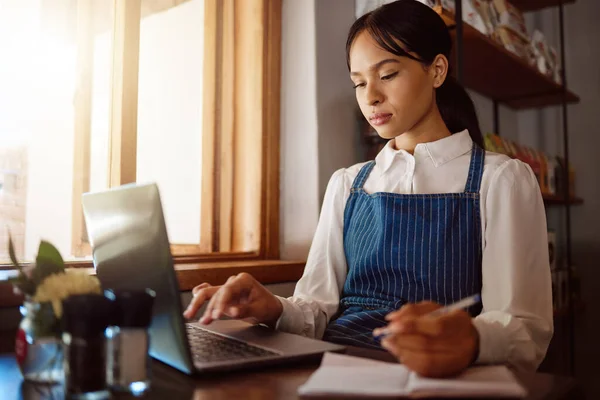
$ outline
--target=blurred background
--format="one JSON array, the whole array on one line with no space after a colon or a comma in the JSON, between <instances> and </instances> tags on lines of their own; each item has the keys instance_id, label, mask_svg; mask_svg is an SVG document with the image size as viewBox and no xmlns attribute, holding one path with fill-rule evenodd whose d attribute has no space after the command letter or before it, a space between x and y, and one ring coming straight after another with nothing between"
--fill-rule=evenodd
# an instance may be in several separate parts
<instances>
[{"instance_id":1,"label":"blurred background","mask_svg":"<svg viewBox=\"0 0 600 400\"><path fill-rule=\"evenodd\" d=\"M600 2L589 0L519 0L462 0L462 35L457 35L454 0L421 0L439 13L461 45L462 55L452 60L475 102L487 148L529 162L538 177L547 209L555 314L555 336L541 371L574 375L583 383L589 398L600 398L598 374L600 314L593 311L600 302L600 271L596 264L600 256L600 135L596 134L600 121L600 51L598 47ZM113 8L122 0L0 0L0 262L8 262L5 244L10 231L20 260L33 260L40 239L50 238L67 260L89 261L91 252L78 200L83 192L110 188L117 144L113 129L119 82L115 80L115 60L124 55L116 43L120 25ZM279 250L282 259L306 259L328 180L335 170L373 158L384 143L367 127L358 109L345 61L345 44L348 28L357 17L387 1L379 0L283 0L281 48L280 178ZM201 228L203 134L205 34L205 0L140 0L139 5L139 51L133 55L137 83L129 89L137 100L135 140L126 151L135 154L135 182L157 181L160 185L171 242L184 246L201 246L204 239ZM291 294L293 283L278 291Z\"/></svg>"}]
</instances>

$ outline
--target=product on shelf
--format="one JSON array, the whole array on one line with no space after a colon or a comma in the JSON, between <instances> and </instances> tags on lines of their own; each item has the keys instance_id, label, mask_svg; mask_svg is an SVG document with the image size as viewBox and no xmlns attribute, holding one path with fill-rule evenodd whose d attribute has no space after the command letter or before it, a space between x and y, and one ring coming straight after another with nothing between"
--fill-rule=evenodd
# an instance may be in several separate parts
<instances>
[{"instance_id":1,"label":"product on shelf","mask_svg":"<svg viewBox=\"0 0 600 400\"><path fill-rule=\"evenodd\" d=\"M534 30L531 41L536 59L536 65L539 71L543 74L549 76L553 76L553 65L544 34L538 30Z\"/></svg>"},{"instance_id":2,"label":"product on shelf","mask_svg":"<svg viewBox=\"0 0 600 400\"><path fill-rule=\"evenodd\" d=\"M536 61L536 58L530 42L522 37L511 29L499 25L496 30L496 38L507 50L524 59L529 65L534 65Z\"/></svg>"},{"instance_id":3,"label":"product on shelf","mask_svg":"<svg viewBox=\"0 0 600 400\"><path fill-rule=\"evenodd\" d=\"M503 138L500 138L503 140L505 149L506 149L506 153L505 154L512 158L516 158L517 152L514 142L511 140Z\"/></svg>"},{"instance_id":4,"label":"product on shelf","mask_svg":"<svg viewBox=\"0 0 600 400\"><path fill-rule=\"evenodd\" d=\"M493 37L498 22L498 18L496 10L491 2L487 0L472 0L475 9L486 27L486 32L481 32L487 35Z\"/></svg>"},{"instance_id":5,"label":"product on shelf","mask_svg":"<svg viewBox=\"0 0 600 400\"><path fill-rule=\"evenodd\" d=\"M462 16L464 21L485 35L491 35L494 30L489 10L489 4L487 0L463 0L462 5ZM439 6L453 13L455 12L455 0L417 0L419 1L430 6L430 7Z\"/></svg>"},{"instance_id":6,"label":"product on shelf","mask_svg":"<svg viewBox=\"0 0 600 400\"><path fill-rule=\"evenodd\" d=\"M531 154L529 150L526 146L520 146L520 150L516 158L523 162L529 165L532 163Z\"/></svg>"},{"instance_id":7,"label":"product on shelf","mask_svg":"<svg viewBox=\"0 0 600 400\"><path fill-rule=\"evenodd\" d=\"M515 158L529 165L535 175L543 195L550 195L562 197L565 181L563 168L564 166L564 158L547 156L544 152L520 145L515 142L491 133L487 133L484 137L484 145L486 150L506 155L512 158ZM575 172L572 163L569 167L569 191L572 198L575 196Z\"/></svg>"},{"instance_id":8,"label":"product on shelf","mask_svg":"<svg viewBox=\"0 0 600 400\"><path fill-rule=\"evenodd\" d=\"M561 158L557 156L556 158L555 156L555 166L556 164L555 173L555 183L556 193L557 195L562 197L564 193L564 178L563 163Z\"/></svg>"},{"instance_id":9,"label":"product on shelf","mask_svg":"<svg viewBox=\"0 0 600 400\"><path fill-rule=\"evenodd\" d=\"M536 61L534 51L533 51L523 15L521 11L506 0L492 0L489 4L489 8L493 11L489 14L496 20L493 23L495 29L492 37L501 44L509 51L526 60L529 64L533 65Z\"/></svg>"},{"instance_id":10,"label":"product on shelf","mask_svg":"<svg viewBox=\"0 0 600 400\"><path fill-rule=\"evenodd\" d=\"M518 144L518 143L514 141L510 141L510 143L512 158L514 158L518 159L518 156L521 154L522 150L522 146Z\"/></svg>"},{"instance_id":11,"label":"product on shelf","mask_svg":"<svg viewBox=\"0 0 600 400\"><path fill-rule=\"evenodd\" d=\"M498 20L497 23L497 28L504 28L516 33L524 41L528 43L529 41L529 37L526 26L524 17L521 11L506 0L493 0L492 4L495 9Z\"/></svg>"},{"instance_id":12,"label":"product on shelf","mask_svg":"<svg viewBox=\"0 0 600 400\"><path fill-rule=\"evenodd\" d=\"M531 38L528 32L522 12L507 0L463 0L463 21L490 38L512 53L521 58L528 64L534 67L560 85L562 81L560 61L555 49L547 45L544 35L539 30L535 30ZM455 0L416 0L431 7L440 7L453 13L455 12Z\"/></svg>"},{"instance_id":13,"label":"product on shelf","mask_svg":"<svg viewBox=\"0 0 600 400\"><path fill-rule=\"evenodd\" d=\"M548 194L549 192L548 188L547 171L547 159L545 155L541 151L537 150L532 150L534 151L534 155L538 161L540 170L539 171L539 177L538 181L540 186L540 188L543 194Z\"/></svg>"},{"instance_id":14,"label":"product on shelf","mask_svg":"<svg viewBox=\"0 0 600 400\"><path fill-rule=\"evenodd\" d=\"M536 29L533 33L531 40L532 47L534 54L536 67L541 73L549 77L560 84L562 80L561 73L561 68L557 53L555 49L549 46L543 33Z\"/></svg>"},{"instance_id":15,"label":"product on shelf","mask_svg":"<svg viewBox=\"0 0 600 400\"><path fill-rule=\"evenodd\" d=\"M565 190L566 177L564 173L565 169L565 162L564 158L560 157L556 157L556 159L558 166L555 173L556 177L555 178L557 195L562 197ZM569 196L574 198L575 194L575 171L571 163L569 163L568 174L569 172Z\"/></svg>"},{"instance_id":16,"label":"product on shelf","mask_svg":"<svg viewBox=\"0 0 600 400\"><path fill-rule=\"evenodd\" d=\"M486 150L502 154L507 154L508 150L506 149L506 145L503 139L499 136L494 134L489 133L484 137L484 142Z\"/></svg>"},{"instance_id":17,"label":"product on shelf","mask_svg":"<svg viewBox=\"0 0 600 400\"><path fill-rule=\"evenodd\" d=\"M484 136L484 144L485 150L492 152L499 153L500 153L493 138L494 134L489 133Z\"/></svg>"},{"instance_id":18,"label":"product on shelf","mask_svg":"<svg viewBox=\"0 0 600 400\"><path fill-rule=\"evenodd\" d=\"M541 166L539 160L536 156L536 154L534 150L529 148L527 149L530 155L531 159L530 166L535 176L541 189Z\"/></svg>"},{"instance_id":19,"label":"product on shelf","mask_svg":"<svg viewBox=\"0 0 600 400\"><path fill-rule=\"evenodd\" d=\"M554 47L549 47L549 53L554 72L553 77L555 82L559 84L562 84L562 70L561 63L556 50Z\"/></svg>"},{"instance_id":20,"label":"product on shelf","mask_svg":"<svg viewBox=\"0 0 600 400\"><path fill-rule=\"evenodd\" d=\"M545 192L543 193L550 195L552 194L550 186L550 181L553 177L553 175L550 175L549 168L550 157L546 154L542 152L541 151L542 163L544 169L545 183Z\"/></svg>"}]
</instances>

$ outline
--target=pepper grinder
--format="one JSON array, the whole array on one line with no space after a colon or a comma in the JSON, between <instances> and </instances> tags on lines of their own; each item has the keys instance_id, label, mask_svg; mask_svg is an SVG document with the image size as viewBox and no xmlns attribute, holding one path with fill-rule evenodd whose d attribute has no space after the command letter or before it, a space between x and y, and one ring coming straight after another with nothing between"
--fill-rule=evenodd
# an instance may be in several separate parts
<instances>
[{"instance_id":1,"label":"pepper grinder","mask_svg":"<svg viewBox=\"0 0 600 400\"><path fill-rule=\"evenodd\" d=\"M151 324L153 303L156 295L154 291L148 289L141 291L124 291L106 290L104 295L114 303L114 316L113 325L106 330L107 344L107 384L114 392L126 392L137 396L146 392L150 387L150 365L148 328Z\"/></svg>"}]
</instances>

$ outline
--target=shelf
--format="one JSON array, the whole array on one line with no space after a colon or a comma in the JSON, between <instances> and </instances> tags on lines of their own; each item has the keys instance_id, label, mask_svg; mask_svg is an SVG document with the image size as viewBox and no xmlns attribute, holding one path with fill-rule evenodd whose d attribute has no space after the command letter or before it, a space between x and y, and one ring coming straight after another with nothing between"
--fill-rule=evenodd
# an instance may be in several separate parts
<instances>
[{"instance_id":1,"label":"shelf","mask_svg":"<svg viewBox=\"0 0 600 400\"><path fill-rule=\"evenodd\" d=\"M533 11L537 11L546 8L559 6L561 0L511 0L511 3L522 11L524 12ZM563 4L567 4L574 3L576 0L562 0Z\"/></svg>"},{"instance_id":2,"label":"shelf","mask_svg":"<svg viewBox=\"0 0 600 400\"><path fill-rule=\"evenodd\" d=\"M584 203L583 199L576 197L571 199L569 202L565 201L563 197L561 196L543 195L543 198L544 202L547 206L562 205L570 204L571 205L580 205Z\"/></svg>"},{"instance_id":3,"label":"shelf","mask_svg":"<svg viewBox=\"0 0 600 400\"><path fill-rule=\"evenodd\" d=\"M465 22L463 32L464 54L463 58L465 86L485 96L505 104L514 109L520 109L535 108L561 104L563 96L563 87L544 75L520 57L512 53ZM440 7L433 8L442 18L448 27L455 27L454 13ZM568 90L567 95L567 103L579 103L579 97ZM455 29L451 33L455 37Z\"/></svg>"}]
</instances>

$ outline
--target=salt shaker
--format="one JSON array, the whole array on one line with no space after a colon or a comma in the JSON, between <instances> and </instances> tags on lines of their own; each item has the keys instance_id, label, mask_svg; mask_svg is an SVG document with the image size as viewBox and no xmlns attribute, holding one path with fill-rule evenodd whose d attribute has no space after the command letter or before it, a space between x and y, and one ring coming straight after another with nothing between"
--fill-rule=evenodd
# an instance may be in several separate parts
<instances>
[{"instance_id":1,"label":"salt shaker","mask_svg":"<svg viewBox=\"0 0 600 400\"><path fill-rule=\"evenodd\" d=\"M110 388L117 392L126 392L136 395L141 395L149 389L150 383L149 337L148 332L152 317L152 308L155 295L154 291L147 289L143 291L121 291L109 290L105 291L106 297L114 302L114 316L113 325L108 327L106 332L107 342L107 381Z\"/></svg>"},{"instance_id":2,"label":"salt shaker","mask_svg":"<svg viewBox=\"0 0 600 400\"><path fill-rule=\"evenodd\" d=\"M105 330L109 324L111 317L111 302L101 295L89 294L85 295L73 295L63 301L63 334L65 382L65 394L67 399L88 400L110 399L110 395L106 382L106 359Z\"/></svg>"}]
</instances>

